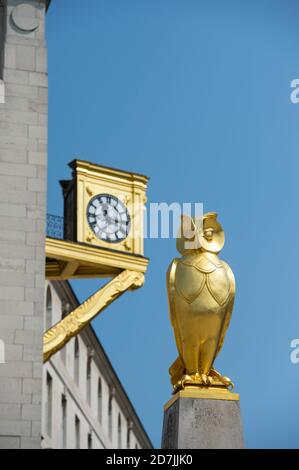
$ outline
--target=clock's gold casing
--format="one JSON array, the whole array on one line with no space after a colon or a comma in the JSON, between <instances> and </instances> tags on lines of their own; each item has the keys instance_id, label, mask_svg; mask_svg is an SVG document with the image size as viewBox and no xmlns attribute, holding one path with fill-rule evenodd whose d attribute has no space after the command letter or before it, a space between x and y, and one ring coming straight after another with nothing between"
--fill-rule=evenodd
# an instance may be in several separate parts
<instances>
[{"instance_id":1,"label":"clock's gold casing","mask_svg":"<svg viewBox=\"0 0 299 470\"><path fill-rule=\"evenodd\" d=\"M136 255L143 255L144 251L143 235L144 225L144 209L146 201L146 193L148 178L143 175L132 173L103 166L80 160L74 160L69 165L73 171L73 179L70 181L62 181L61 184L63 188L65 203L65 239L77 242L86 243L96 247L96 246ZM90 202L94 197L101 194L109 194L119 199L126 207L130 217L130 230L127 238L117 243L110 243L97 237L89 225L87 217L87 209Z\"/></svg>"}]
</instances>

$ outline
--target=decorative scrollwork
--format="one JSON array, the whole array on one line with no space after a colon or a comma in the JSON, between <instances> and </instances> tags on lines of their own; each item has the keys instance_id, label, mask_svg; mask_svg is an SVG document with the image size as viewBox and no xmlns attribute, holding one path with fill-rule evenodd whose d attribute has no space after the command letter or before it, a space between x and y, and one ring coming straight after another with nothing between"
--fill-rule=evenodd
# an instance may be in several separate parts
<instances>
[{"instance_id":1,"label":"decorative scrollwork","mask_svg":"<svg viewBox=\"0 0 299 470\"><path fill-rule=\"evenodd\" d=\"M44 362L47 362L54 354L65 346L68 341L75 336L89 323L111 303L122 294L126 291L138 288L142 286L144 282L144 274L139 272L124 270L107 284L93 295L58 323L48 330L44 335Z\"/></svg>"}]
</instances>

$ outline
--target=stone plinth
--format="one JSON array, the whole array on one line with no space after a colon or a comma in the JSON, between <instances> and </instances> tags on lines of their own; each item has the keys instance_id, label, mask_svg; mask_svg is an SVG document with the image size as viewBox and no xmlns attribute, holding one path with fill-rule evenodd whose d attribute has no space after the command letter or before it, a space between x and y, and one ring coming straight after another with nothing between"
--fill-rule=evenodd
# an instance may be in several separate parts
<instances>
[{"instance_id":1,"label":"stone plinth","mask_svg":"<svg viewBox=\"0 0 299 470\"><path fill-rule=\"evenodd\" d=\"M243 434L240 414L239 395L225 390L216 391L212 389L194 390L185 389L179 392L165 405L162 444L162 449L239 449L244 447Z\"/></svg>"}]
</instances>

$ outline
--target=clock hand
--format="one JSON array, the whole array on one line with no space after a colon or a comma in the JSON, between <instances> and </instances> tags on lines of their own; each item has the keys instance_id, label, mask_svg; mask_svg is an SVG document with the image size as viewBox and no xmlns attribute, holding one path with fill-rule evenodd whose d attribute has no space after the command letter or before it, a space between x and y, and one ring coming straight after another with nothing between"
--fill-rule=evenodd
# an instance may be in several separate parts
<instances>
[{"instance_id":1,"label":"clock hand","mask_svg":"<svg viewBox=\"0 0 299 470\"><path fill-rule=\"evenodd\" d=\"M107 219L106 221L106 217L103 217L99 215L97 215L96 220L97 218L97 222L101 222L105 224L106 227L108 224Z\"/></svg>"},{"instance_id":2,"label":"clock hand","mask_svg":"<svg viewBox=\"0 0 299 470\"><path fill-rule=\"evenodd\" d=\"M106 219L109 219L109 223L113 223L114 225L119 223L119 220L117 219L113 219L112 217L108 216L106 216Z\"/></svg>"}]
</instances>

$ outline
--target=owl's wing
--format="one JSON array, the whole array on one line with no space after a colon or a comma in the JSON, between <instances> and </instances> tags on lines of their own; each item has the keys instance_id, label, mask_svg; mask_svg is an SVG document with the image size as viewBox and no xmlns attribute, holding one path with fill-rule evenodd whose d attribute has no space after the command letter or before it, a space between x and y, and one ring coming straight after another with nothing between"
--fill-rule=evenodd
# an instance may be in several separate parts
<instances>
[{"instance_id":1,"label":"owl's wing","mask_svg":"<svg viewBox=\"0 0 299 470\"><path fill-rule=\"evenodd\" d=\"M218 355L222 348L227 330L229 326L231 318L234 305L236 287L235 278L233 273L231 269L227 263L221 260L221 262L226 271L229 278L230 286L229 300L228 301L227 310L220 338L216 355Z\"/></svg>"},{"instance_id":2,"label":"owl's wing","mask_svg":"<svg viewBox=\"0 0 299 470\"><path fill-rule=\"evenodd\" d=\"M177 323L174 298L175 298L175 278L176 270L178 262L178 259L174 259L169 268L167 272L167 285L168 297L169 311L170 319L174 332L178 351L181 357L182 357L181 341L179 328Z\"/></svg>"}]
</instances>

